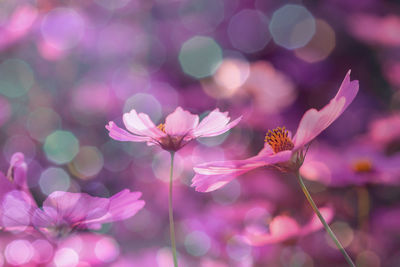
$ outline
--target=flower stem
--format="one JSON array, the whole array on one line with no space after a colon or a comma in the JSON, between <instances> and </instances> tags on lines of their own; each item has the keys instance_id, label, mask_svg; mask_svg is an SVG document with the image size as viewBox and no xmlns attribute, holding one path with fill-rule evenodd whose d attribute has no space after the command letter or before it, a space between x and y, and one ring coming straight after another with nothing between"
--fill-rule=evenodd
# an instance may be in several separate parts
<instances>
[{"instance_id":1,"label":"flower stem","mask_svg":"<svg viewBox=\"0 0 400 267\"><path fill-rule=\"evenodd\" d=\"M170 232L170 236L172 249L174 265L176 267L178 267L177 255L176 248L175 237L174 222L173 213L172 196L173 190L172 192L173 182L173 172L174 160L174 156L175 152L171 152L171 160L170 171L169 190L169 199L168 197L169 203L169 216Z\"/></svg>"},{"instance_id":2,"label":"flower stem","mask_svg":"<svg viewBox=\"0 0 400 267\"><path fill-rule=\"evenodd\" d=\"M323 217L320 212L313 200L303 181L303 180L299 172L297 170L297 175L299 182L300 185L308 201L312 207L314 211L320 220L324 227L327 232L340 251L343 255L350 267L356 267L352 260L343 247Z\"/></svg>"}]
</instances>

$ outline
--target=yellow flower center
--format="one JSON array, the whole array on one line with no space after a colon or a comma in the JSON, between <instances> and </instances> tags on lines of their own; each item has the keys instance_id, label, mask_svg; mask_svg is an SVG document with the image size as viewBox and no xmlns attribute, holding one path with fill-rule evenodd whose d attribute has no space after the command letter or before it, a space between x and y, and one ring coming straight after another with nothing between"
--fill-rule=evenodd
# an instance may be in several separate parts
<instances>
[{"instance_id":1,"label":"yellow flower center","mask_svg":"<svg viewBox=\"0 0 400 267\"><path fill-rule=\"evenodd\" d=\"M353 171L360 173L364 173L372 171L373 167L372 162L368 159L360 159L358 160L357 160L352 163L352 167Z\"/></svg>"},{"instance_id":2,"label":"yellow flower center","mask_svg":"<svg viewBox=\"0 0 400 267\"><path fill-rule=\"evenodd\" d=\"M166 133L165 130L165 124L161 123L156 127L159 129L163 132Z\"/></svg>"},{"instance_id":3,"label":"yellow flower center","mask_svg":"<svg viewBox=\"0 0 400 267\"><path fill-rule=\"evenodd\" d=\"M286 127L278 127L272 130L268 131L265 137L265 142L267 142L272 148L275 153L276 153L287 150L291 150L295 147L292 141L289 136L289 132L284 128Z\"/></svg>"}]
</instances>

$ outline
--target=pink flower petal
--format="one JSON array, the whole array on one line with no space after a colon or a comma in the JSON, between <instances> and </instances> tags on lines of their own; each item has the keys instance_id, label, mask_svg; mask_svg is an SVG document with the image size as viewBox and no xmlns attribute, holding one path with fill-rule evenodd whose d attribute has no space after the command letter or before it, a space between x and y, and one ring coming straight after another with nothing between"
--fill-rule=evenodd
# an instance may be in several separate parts
<instances>
[{"instance_id":1,"label":"pink flower petal","mask_svg":"<svg viewBox=\"0 0 400 267\"><path fill-rule=\"evenodd\" d=\"M270 232L265 234L246 234L246 240L250 245L255 246L261 246L267 244L275 243L284 241L293 237L298 236L301 232L300 227L296 221L292 218L288 216L284 215L280 215L273 218L269 225Z\"/></svg>"},{"instance_id":2,"label":"pink flower petal","mask_svg":"<svg viewBox=\"0 0 400 267\"><path fill-rule=\"evenodd\" d=\"M257 156L243 160L239 160L218 162L212 162L199 165L194 168L196 174L192 181L192 187L195 187L195 190L201 192L209 192L220 188L238 176L258 167L289 161L292 153L291 151L283 151L272 155L270 150L263 149Z\"/></svg>"},{"instance_id":3,"label":"pink flower petal","mask_svg":"<svg viewBox=\"0 0 400 267\"><path fill-rule=\"evenodd\" d=\"M105 215L100 218L92 221L98 223L103 223L115 221L122 220L129 218L133 216L140 210L144 207L145 203L143 200L138 199L142 196L141 192L130 192L128 189L121 191L110 198L110 202L109 211Z\"/></svg>"},{"instance_id":4,"label":"pink flower petal","mask_svg":"<svg viewBox=\"0 0 400 267\"><path fill-rule=\"evenodd\" d=\"M197 127L198 123L199 123L199 119L198 115L195 115L187 111L182 109L181 107L177 107L175 111L167 116L165 122L165 130L168 135L175 136L183 136L187 134Z\"/></svg>"},{"instance_id":5,"label":"pink flower petal","mask_svg":"<svg viewBox=\"0 0 400 267\"><path fill-rule=\"evenodd\" d=\"M114 139L120 141L124 141L141 142L145 142L150 140L150 138L148 137L143 136L139 136L131 134L124 130L120 128L112 121L111 120L107 126L106 124L106 128L109 132L109 136Z\"/></svg>"},{"instance_id":6,"label":"pink flower petal","mask_svg":"<svg viewBox=\"0 0 400 267\"><path fill-rule=\"evenodd\" d=\"M43 204L43 210L55 223L61 221L67 222L72 226L86 223L86 222L103 216L107 213L110 204L110 200L106 198L94 197L84 193L73 193L69 192L55 191L49 195Z\"/></svg>"},{"instance_id":7,"label":"pink flower petal","mask_svg":"<svg viewBox=\"0 0 400 267\"><path fill-rule=\"evenodd\" d=\"M166 135L161 130L156 127L147 114L141 113L138 114L134 109L129 112L130 113L125 113L123 116L123 121L125 125L126 128L131 132L137 135L145 137L150 137L154 139L156 139Z\"/></svg>"},{"instance_id":8,"label":"pink flower petal","mask_svg":"<svg viewBox=\"0 0 400 267\"><path fill-rule=\"evenodd\" d=\"M230 119L228 116L228 112L220 112L219 109L215 109L203 119L197 127L193 131L193 135L197 137L203 136L208 137L216 136L221 134L227 131L237 125L241 119L240 117L233 121L229 123Z\"/></svg>"},{"instance_id":9,"label":"pink flower petal","mask_svg":"<svg viewBox=\"0 0 400 267\"><path fill-rule=\"evenodd\" d=\"M316 137L339 117L345 110L354 99L359 89L359 85L357 80L350 81L350 70L345 77L341 85L337 94L330 102L330 103L323 108L319 112L315 109L311 109L306 112L300 122L298 129L294 138L293 139L295 146L294 151L302 147L311 141Z\"/></svg>"}]
</instances>

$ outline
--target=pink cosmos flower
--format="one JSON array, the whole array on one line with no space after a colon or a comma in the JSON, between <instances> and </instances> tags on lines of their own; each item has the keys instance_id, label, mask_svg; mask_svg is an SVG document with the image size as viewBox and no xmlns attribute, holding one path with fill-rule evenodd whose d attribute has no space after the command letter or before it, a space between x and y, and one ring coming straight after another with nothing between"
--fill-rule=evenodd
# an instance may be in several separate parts
<instances>
[{"instance_id":1,"label":"pink cosmos flower","mask_svg":"<svg viewBox=\"0 0 400 267\"><path fill-rule=\"evenodd\" d=\"M400 152L389 156L379 149L369 140L353 141L345 146L335 147L326 146L319 144L317 148L309 152L305 161L300 170L300 172L304 178L317 181L326 185L336 187L354 185L376 184L397 185L400 183Z\"/></svg>"},{"instance_id":2,"label":"pink cosmos flower","mask_svg":"<svg viewBox=\"0 0 400 267\"><path fill-rule=\"evenodd\" d=\"M238 160L219 162L212 162L199 165L194 168L196 174L192 181L192 187L195 187L196 191L205 192L213 191L223 186L236 177L253 169L264 166L272 165L286 171L297 171L304 161L305 153L304 148L308 144L339 117L346 109L354 99L359 89L358 80L350 81L350 71L348 71L335 97L321 110L311 109L306 112L301 120L294 138L284 127L279 127L273 130L268 131L266 135L264 148L256 156L243 160Z\"/></svg>"},{"instance_id":3,"label":"pink cosmos flower","mask_svg":"<svg viewBox=\"0 0 400 267\"><path fill-rule=\"evenodd\" d=\"M141 142L146 142L150 145L158 145L164 149L170 151L177 151L192 140L201 137L213 137L224 133L233 127L237 125L241 118L241 116L235 120L230 122L230 118L227 112L220 112L218 108L214 110L199 123L199 116L182 109L181 107L177 107L175 111L167 116L164 124L162 123L157 126L153 123L147 114L141 113L137 113L134 109L123 115L123 121L128 131L121 129L112 121L106 126L110 137L116 140L122 141Z\"/></svg>"},{"instance_id":4,"label":"pink cosmos flower","mask_svg":"<svg viewBox=\"0 0 400 267\"><path fill-rule=\"evenodd\" d=\"M84 193L74 193L57 191L50 194L44 202L41 208L38 207L27 187L27 167L22 153L17 153L12 156L11 165L8 171L8 180L0 171L0 226L6 229L13 229L17 228L22 230L35 229L51 237L54 234L60 236L77 229L96 229L100 228L101 224L109 222L123 220L133 216L144 206L145 202L138 199L142 196L140 192L130 192L127 188L109 198L94 197Z\"/></svg>"},{"instance_id":5,"label":"pink cosmos flower","mask_svg":"<svg viewBox=\"0 0 400 267\"><path fill-rule=\"evenodd\" d=\"M248 227L246 230L244 235L246 240L250 245L257 246L282 242L295 239L309 234L316 231L320 230L323 226L319 221L318 217L314 214L307 224L300 226L292 217L285 215L279 215L272 218L268 225L268 229L252 228ZM321 213L328 223L333 219L334 212L331 207L327 206L319 209Z\"/></svg>"},{"instance_id":6,"label":"pink cosmos flower","mask_svg":"<svg viewBox=\"0 0 400 267\"><path fill-rule=\"evenodd\" d=\"M122 220L129 218L136 214L144 206L145 202L138 199L142 196L140 192L130 192L127 188L109 198L94 197L84 193L75 193L56 191L50 194L44 202L41 209L36 209L32 217L32 222L35 227L51 233L55 231L56 235L64 234L76 229L99 229L103 223Z\"/></svg>"}]
</instances>

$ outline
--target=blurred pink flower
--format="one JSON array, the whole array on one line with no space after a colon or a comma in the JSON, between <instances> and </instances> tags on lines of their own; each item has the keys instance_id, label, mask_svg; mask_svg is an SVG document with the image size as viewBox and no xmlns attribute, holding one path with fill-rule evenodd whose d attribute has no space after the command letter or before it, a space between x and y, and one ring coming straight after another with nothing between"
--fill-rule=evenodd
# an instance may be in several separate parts
<instances>
[{"instance_id":1,"label":"blurred pink flower","mask_svg":"<svg viewBox=\"0 0 400 267\"><path fill-rule=\"evenodd\" d=\"M164 149L170 151L177 151L192 140L201 137L213 137L224 133L239 123L241 117L231 122L227 112L220 112L218 108L209 113L199 124L199 116L182 109L181 107L177 107L175 111L166 117L165 124L161 123L156 127L147 114L141 113L138 114L134 109L123 115L123 119L125 126L131 133L124 130L115 125L114 121L110 121L106 127L109 132L110 137L116 140L122 141L141 142L146 142L150 145L158 145Z\"/></svg>"},{"instance_id":2,"label":"blurred pink flower","mask_svg":"<svg viewBox=\"0 0 400 267\"><path fill-rule=\"evenodd\" d=\"M349 25L349 29L354 36L368 43L381 45L388 46L400 46L400 17L395 15L388 15L384 17L379 17L375 15L367 14L356 14L351 16L350 15Z\"/></svg>"},{"instance_id":3,"label":"blurred pink flower","mask_svg":"<svg viewBox=\"0 0 400 267\"><path fill-rule=\"evenodd\" d=\"M57 235L64 234L76 229L98 229L104 223L122 220L129 218L136 214L144 206L145 202L138 199L142 196L140 192L130 192L127 188L109 198L94 197L84 193L74 193L57 191L50 194L44 202L42 208L38 207L27 187L27 167L22 153L17 153L12 156L11 165L7 173L8 180L0 171L0 226L9 229L18 228L24 230L30 226L46 234L55 232Z\"/></svg>"},{"instance_id":4,"label":"blurred pink flower","mask_svg":"<svg viewBox=\"0 0 400 267\"><path fill-rule=\"evenodd\" d=\"M290 132L283 128L279 127L267 133L265 140L265 146L256 156L243 160L237 160L231 161L206 163L199 165L194 168L196 174L192 181L192 187L195 187L196 191L205 192L213 191L223 186L236 177L244 173L256 168L269 165L273 165L284 171L297 171L303 162L305 155L304 147L308 144L339 117L346 109L356 96L359 86L357 80L350 82L350 70L346 75L335 97L323 108L319 111L315 109L311 109L306 112L301 120L293 140Z\"/></svg>"},{"instance_id":5,"label":"blurred pink flower","mask_svg":"<svg viewBox=\"0 0 400 267\"><path fill-rule=\"evenodd\" d=\"M381 145L384 147L398 148L398 144L400 141L400 113L394 113L389 115L375 120L370 123L369 128L368 138L373 141L373 143Z\"/></svg>"},{"instance_id":6,"label":"blurred pink flower","mask_svg":"<svg viewBox=\"0 0 400 267\"><path fill-rule=\"evenodd\" d=\"M368 139L361 142L352 142L352 144L339 147L332 147L319 144L319 146L308 153L307 158L300 170L300 172L304 178L317 181L326 185L336 187L354 185L377 184L395 185L400 183L400 152L389 156L385 154L379 149Z\"/></svg>"},{"instance_id":7,"label":"blurred pink flower","mask_svg":"<svg viewBox=\"0 0 400 267\"><path fill-rule=\"evenodd\" d=\"M50 194L44 202L42 208L35 211L33 215L32 222L35 227L40 228L45 228L50 231L55 230L57 234L68 232L77 229L99 229L101 224L116 221L123 220L131 217L144 207L145 202L138 199L142 196L140 192L130 192L127 188L109 198L94 197L84 193L74 193L57 191Z\"/></svg>"},{"instance_id":8,"label":"blurred pink flower","mask_svg":"<svg viewBox=\"0 0 400 267\"><path fill-rule=\"evenodd\" d=\"M323 226L315 213L306 225L300 226L292 217L285 215L278 215L271 219L268 225L268 229L250 228L252 227L247 228L245 234L246 241L251 245L256 246L260 246L268 244L277 243L295 239L299 237L304 236L316 231L320 230ZM327 222L330 222L333 218L334 212L331 207L324 207L319 209L321 213Z\"/></svg>"}]
</instances>

